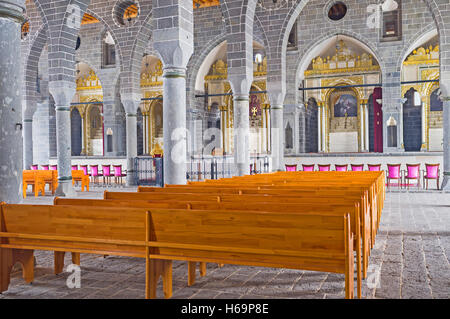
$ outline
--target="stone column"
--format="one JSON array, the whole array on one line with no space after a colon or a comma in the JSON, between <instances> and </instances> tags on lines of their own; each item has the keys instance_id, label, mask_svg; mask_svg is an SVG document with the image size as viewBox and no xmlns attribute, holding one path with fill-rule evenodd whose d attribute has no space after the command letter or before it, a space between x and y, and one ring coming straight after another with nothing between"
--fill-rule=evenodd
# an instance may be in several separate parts
<instances>
[{"instance_id":1,"label":"stone column","mask_svg":"<svg viewBox=\"0 0 450 319\"><path fill-rule=\"evenodd\" d=\"M32 130L33 122L32 117L30 118L24 118L23 123L23 169L25 170L29 170L33 164L33 137Z\"/></svg>"},{"instance_id":2,"label":"stone column","mask_svg":"<svg viewBox=\"0 0 450 319\"><path fill-rule=\"evenodd\" d=\"M140 104L141 100L140 95L128 94L122 94L122 101L126 114L126 136L127 170L127 178L126 180L127 186L132 186L136 184L136 182L134 179L134 160L137 156L137 110Z\"/></svg>"},{"instance_id":3,"label":"stone column","mask_svg":"<svg viewBox=\"0 0 450 319\"><path fill-rule=\"evenodd\" d=\"M22 116L21 83L22 77L17 64L20 60L18 53L21 47L20 36L21 31L20 27L23 20L24 6L25 0L14 0L0 1L0 50L1 54L0 63L0 118L1 122L0 145L1 152L0 159L0 201L5 201L9 203L17 203L21 202L22 194L21 184L22 178Z\"/></svg>"},{"instance_id":4,"label":"stone column","mask_svg":"<svg viewBox=\"0 0 450 319\"><path fill-rule=\"evenodd\" d=\"M441 71L440 79L441 77L440 88L442 93L441 98L443 102L443 147L444 151L443 166L443 171L444 177L442 185L442 189L446 191L450 191L450 71L446 72Z\"/></svg>"},{"instance_id":5,"label":"stone column","mask_svg":"<svg viewBox=\"0 0 450 319\"><path fill-rule=\"evenodd\" d=\"M234 149L233 151L235 163L235 175L238 176L248 175L250 172L250 167L249 136L250 132L249 123L249 94L234 94L233 98L234 104L234 125L233 129L234 135Z\"/></svg>"},{"instance_id":6,"label":"stone column","mask_svg":"<svg viewBox=\"0 0 450 319\"><path fill-rule=\"evenodd\" d=\"M182 67L165 67L163 75L163 112L164 152L164 182L167 184L186 184L186 172L187 166L186 162L187 150L186 109L186 69Z\"/></svg>"},{"instance_id":7,"label":"stone column","mask_svg":"<svg viewBox=\"0 0 450 319\"><path fill-rule=\"evenodd\" d=\"M382 98L383 122L383 152L401 152L405 150L402 148L403 140L403 107L401 93L401 80L399 72L388 72L383 75ZM397 124L397 147L388 147L388 128L387 123L392 117Z\"/></svg>"},{"instance_id":8,"label":"stone column","mask_svg":"<svg viewBox=\"0 0 450 319\"><path fill-rule=\"evenodd\" d=\"M55 195L62 197L72 197L77 196L72 185L71 166L71 135L70 104L76 91L76 86L74 82L60 81L49 82L49 92L53 97L55 102L56 118L57 157L58 173L58 185Z\"/></svg>"},{"instance_id":9,"label":"stone column","mask_svg":"<svg viewBox=\"0 0 450 319\"><path fill-rule=\"evenodd\" d=\"M284 160L284 138L283 115L283 104L276 105L272 104L271 107L271 140L272 148L271 146L272 154L272 170L275 171L283 170Z\"/></svg>"}]
</instances>

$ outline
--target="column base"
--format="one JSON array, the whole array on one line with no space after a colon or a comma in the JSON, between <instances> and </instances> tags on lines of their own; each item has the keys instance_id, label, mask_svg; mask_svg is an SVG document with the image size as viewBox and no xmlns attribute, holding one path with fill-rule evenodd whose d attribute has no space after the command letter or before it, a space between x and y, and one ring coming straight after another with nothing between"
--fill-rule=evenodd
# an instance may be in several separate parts
<instances>
[{"instance_id":1,"label":"column base","mask_svg":"<svg viewBox=\"0 0 450 319\"><path fill-rule=\"evenodd\" d=\"M443 183L442 184L441 188L443 191L450 192L450 177L450 173L446 173L449 174L449 175L444 175Z\"/></svg>"},{"instance_id":2,"label":"column base","mask_svg":"<svg viewBox=\"0 0 450 319\"><path fill-rule=\"evenodd\" d=\"M65 181L58 181L58 186L55 192L55 196L62 197L77 197L77 194L72 184L72 180L69 180Z\"/></svg>"},{"instance_id":3,"label":"column base","mask_svg":"<svg viewBox=\"0 0 450 319\"><path fill-rule=\"evenodd\" d=\"M137 185L137 181L135 179L134 175L134 171L127 171L126 182L126 186L135 186Z\"/></svg>"}]
</instances>

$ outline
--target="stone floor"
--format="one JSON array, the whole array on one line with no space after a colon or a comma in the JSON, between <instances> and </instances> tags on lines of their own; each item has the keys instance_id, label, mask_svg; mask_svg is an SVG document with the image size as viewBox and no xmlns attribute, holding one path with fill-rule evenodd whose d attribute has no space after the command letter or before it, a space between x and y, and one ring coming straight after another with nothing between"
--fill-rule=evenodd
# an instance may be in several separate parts
<instances>
[{"instance_id":1,"label":"stone floor","mask_svg":"<svg viewBox=\"0 0 450 319\"><path fill-rule=\"evenodd\" d=\"M370 260L369 277L363 283L363 294L365 298L450 298L450 194L438 192L401 192L393 190L387 194L381 225ZM198 279L195 285L187 288L187 267L185 263L175 262L173 269L173 298L228 298L232 299L245 298L344 298L344 275L317 272L228 265L221 268L214 264L208 264L207 276ZM23 283L19 270L13 273L9 290L0 295L0 299L17 298L143 298L145 285L145 263L143 259L122 257L82 255L81 278L81 288L68 289L66 282L71 273L53 275L53 254L46 252L36 251L37 263L33 285ZM53 202L51 196L35 198L30 196L24 203L44 204ZM88 193L79 193L81 197L101 198L103 189L95 188ZM158 297L162 297L161 287L158 287ZM71 262L67 253L66 266ZM124 190L122 187L112 190Z\"/></svg>"}]
</instances>

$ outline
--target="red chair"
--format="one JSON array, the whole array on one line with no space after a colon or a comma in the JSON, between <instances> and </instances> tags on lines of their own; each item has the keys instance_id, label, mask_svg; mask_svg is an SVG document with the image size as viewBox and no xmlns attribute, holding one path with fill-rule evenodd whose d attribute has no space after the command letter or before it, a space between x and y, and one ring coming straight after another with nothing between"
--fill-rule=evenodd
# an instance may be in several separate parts
<instances>
[{"instance_id":1,"label":"red chair","mask_svg":"<svg viewBox=\"0 0 450 319\"><path fill-rule=\"evenodd\" d=\"M437 190L439 190L439 181L440 175L439 164L427 164L426 162L425 166L426 168L423 175L423 183L425 186L425 179L426 181L426 189L428 189L428 181L429 179L436 180Z\"/></svg>"},{"instance_id":2,"label":"red chair","mask_svg":"<svg viewBox=\"0 0 450 319\"><path fill-rule=\"evenodd\" d=\"M58 168L58 166L56 165L50 165L50 170L57 170Z\"/></svg>"},{"instance_id":3,"label":"red chair","mask_svg":"<svg viewBox=\"0 0 450 319\"><path fill-rule=\"evenodd\" d=\"M338 171L346 171L348 170L348 166L347 164L343 165L335 164L335 170Z\"/></svg>"},{"instance_id":4,"label":"red chair","mask_svg":"<svg viewBox=\"0 0 450 319\"><path fill-rule=\"evenodd\" d=\"M102 176L99 172L98 169L98 165L90 165L90 168L92 180L94 183L98 183L99 177Z\"/></svg>"},{"instance_id":5,"label":"red chair","mask_svg":"<svg viewBox=\"0 0 450 319\"><path fill-rule=\"evenodd\" d=\"M103 184L105 184L105 179L107 184L110 184L112 175L111 173L111 169L110 165L102 165L102 172L103 180Z\"/></svg>"},{"instance_id":6,"label":"red chair","mask_svg":"<svg viewBox=\"0 0 450 319\"><path fill-rule=\"evenodd\" d=\"M364 164L351 164L351 171L363 171L364 167Z\"/></svg>"},{"instance_id":7,"label":"red chair","mask_svg":"<svg viewBox=\"0 0 450 319\"><path fill-rule=\"evenodd\" d=\"M324 165L318 164L319 171L330 171L330 168L331 164L328 164Z\"/></svg>"},{"instance_id":8,"label":"red chair","mask_svg":"<svg viewBox=\"0 0 450 319\"><path fill-rule=\"evenodd\" d=\"M411 180L417 180L417 188L420 188L420 164L406 164L407 168L407 170L403 172L406 174L404 176L404 180L406 183L409 190L410 183L408 182Z\"/></svg>"},{"instance_id":9,"label":"red chair","mask_svg":"<svg viewBox=\"0 0 450 319\"><path fill-rule=\"evenodd\" d=\"M114 171L114 173L115 183L118 184L120 179L120 184L122 184L122 178L127 176L126 174L122 172L122 165L113 165Z\"/></svg>"},{"instance_id":10,"label":"red chair","mask_svg":"<svg viewBox=\"0 0 450 319\"><path fill-rule=\"evenodd\" d=\"M316 164L302 164L303 170L304 171L314 171L315 165Z\"/></svg>"},{"instance_id":11,"label":"red chair","mask_svg":"<svg viewBox=\"0 0 450 319\"><path fill-rule=\"evenodd\" d=\"M296 164L292 165L285 164L285 167L287 172L290 171L297 171L297 166Z\"/></svg>"},{"instance_id":12,"label":"red chair","mask_svg":"<svg viewBox=\"0 0 450 319\"><path fill-rule=\"evenodd\" d=\"M368 164L368 170L371 171L381 171L381 164Z\"/></svg>"},{"instance_id":13,"label":"red chair","mask_svg":"<svg viewBox=\"0 0 450 319\"><path fill-rule=\"evenodd\" d=\"M89 176L88 169L88 165L80 165L80 167L83 172L85 176Z\"/></svg>"},{"instance_id":14,"label":"red chair","mask_svg":"<svg viewBox=\"0 0 450 319\"><path fill-rule=\"evenodd\" d=\"M72 165L71 168L71 170L78 170L78 165Z\"/></svg>"},{"instance_id":15,"label":"red chair","mask_svg":"<svg viewBox=\"0 0 450 319\"><path fill-rule=\"evenodd\" d=\"M31 165L31 170L38 170L38 166L36 163L35 165Z\"/></svg>"},{"instance_id":16,"label":"red chair","mask_svg":"<svg viewBox=\"0 0 450 319\"><path fill-rule=\"evenodd\" d=\"M396 180L398 181L398 185L401 189L401 174L400 170L401 164L387 164L388 169L387 172L387 185L389 189L391 179L392 180Z\"/></svg>"},{"instance_id":17,"label":"red chair","mask_svg":"<svg viewBox=\"0 0 450 319\"><path fill-rule=\"evenodd\" d=\"M41 165L42 170L49 170L49 165Z\"/></svg>"}]
</instances>

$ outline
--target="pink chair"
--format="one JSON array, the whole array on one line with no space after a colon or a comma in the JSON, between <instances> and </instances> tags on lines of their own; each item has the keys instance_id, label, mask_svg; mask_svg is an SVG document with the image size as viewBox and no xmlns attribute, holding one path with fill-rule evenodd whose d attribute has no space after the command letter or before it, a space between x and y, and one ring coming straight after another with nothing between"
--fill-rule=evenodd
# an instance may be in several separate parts
<instances>
[{"instance_id":1,"label":"pink chair","mask_svg":"<svg viewBox=\"0 0 450 319\"><path fill-rule=\"evenodd\" d=\"M78 165L72 165L71 168L73 170L78 170Z\"/></svg>"},{"instance_id":2,"label":"pink chair","mask_svg":"<svg viewBox=\"0 0 450 319\"><path fill-rule=\"evenodd\" d=\"M306 164L302 164L303 170L304 171L314 171L315 165L316 164L310 164L312 165Z\"/></svg>"},{"instance_id":3,"label":"pink chair","mask_svg":"<svg viewBox=\"0 0 450 319\"><path fill-rule=\"evenodd\" d=\"M409 189L410 184L410 180L417 180L417 188L420 188L420 164L406 164L407 168L407 169L405 172L404 179L407 185L408 189Z\"/></svg>"},{"instance_id":4,"label":"pink chair","mask_svg":"<svg viewBox=\"0 0 450 319\"><path fill-rule=\"evenodd\" d=\"M348 166L347 164L343 165L341 165L335 164L335 170L338 171L346 171L348 170Z\"/></svg>"},{"instance_id":5,"label":"pink chair","mask_svg":"<svg viewBox=\"0 0 450 319\"><path fill-rule=\"evenodd\" d=\"M381 169L381 164L368 164L368 170L371 171L380 171Z\"/></svg>"},{"instance_id":6,"label":"pink chair","mask_svg":"<svg viewBox=\"0 0 450 319\"><path fill-rule=\"evenodd\" d=\"M42 170L49 170L49 165L41 165Z\"/></svg>"},{"instance_id":7,"label":"pink chair","mask_svg":"<svg viewBox=\"0 0 450 319\"><path fill-rule=\"evenodd\" d=\"M57 170L57 168L58 170L57 165L50 165L50 170Z\"/></svg>"},{"instance_id":8,"label":"pink chair","mask_svg":"<svg viewBox=\"0 0 450 319\"><path fill-rule=\"evenodd\" d=\"M80 165L80 167L83 172L85 176L89 176L88 169L88 165Z\"/></svg>"},{"instance_id":9,"label":"pink chair","mask_svg":"<svg viewBox=\"0 0 450 319\"><path fill-rule=\"evenodd\" d=\"M122 171L122 165L113 165L114 171L115 184L119 184L119 180L120 180L120 184L122 184L122 178L127 176Z\"/></svg>"},{"instance_id":10,"label":"pink chair","mask_svg":"<svg viewBox=\"0 0 450 319\"><path fill-rule=\"evenodd\" d=\"M37 164L35 165L31 165L31 170L38 170L38 165Z\"/></svg>"},{"instance_id":11,"label":"pink chair","mask_svg":"<svg viewBox=\"0 0 450 319\"><path fill-rule=\"evenodd\" d=\"M285 167L287 172L292 171L297 171L297 166L296 164L292 165L285 164Z\"/></svg>"},{"instance_id":12,"label":"pink chair","mask_svg":"<svg viewBox=\"0 0 450 319\"><path fill-rule=\"evenodd\" d=\"M99 172L98 167L98 165L90 165L90 168L92 180L94 183L98 183L99 177L102 176Z\"/></svg>"},{"instance_id":13,"label":"pink chair","mask_svg":"<svg viewBox=\"0 0 450 319\"><path fill-rule=\"evenodd\" d=\"M107 184L110 184L112 175L111 173L111 169L110 165L102 165L103 185L104 183L105 185L105 179Z\"/></svg>"},{"instance_id":14,"label":"pink chair","mask_svg":"<svg viewBox=\"0 0 450 319\"><path fill-rule=\"evenodd\" d=\"M439 164L427 164L426 162L425 166L426 168L423 175L423 182L425 186L425 179L426 181L426 189L428 189L428 181L429 179L436 180L437 190L439 190L439 181L440 175Z\"/></svg>"},{"instance_id":15,"label":"pink chair","mask_svg":"<svg viewBox=\"0 0 450 319\"><path fill-rule=\"evenodd\" d=\"M389 189L391 179L392 180L396 180L398 181L398 185L401 189L401 174L400 170L401 164L387 164L388 169L387 172L387 185Z\"/></svg>"},{"instance_id":16,"label":"pink chair","mask_svg":"<svg viewBox=\"0 0 450 319\"><path fill-rule=\"evenodd\" d=\"M351 164L351 171L363 171L364 167L364 164Z\"/></svg>"},{"instance_id":17,"label":"pink chair","mask_svg":"<svg viewBox=\"0 0 450 319\"><path fill-rule=\"evenodd\" d=\"M324 165L318 164L319 171L330 171L330 168L331 164L328 164Z\"/></svg>"}]
</instances>

